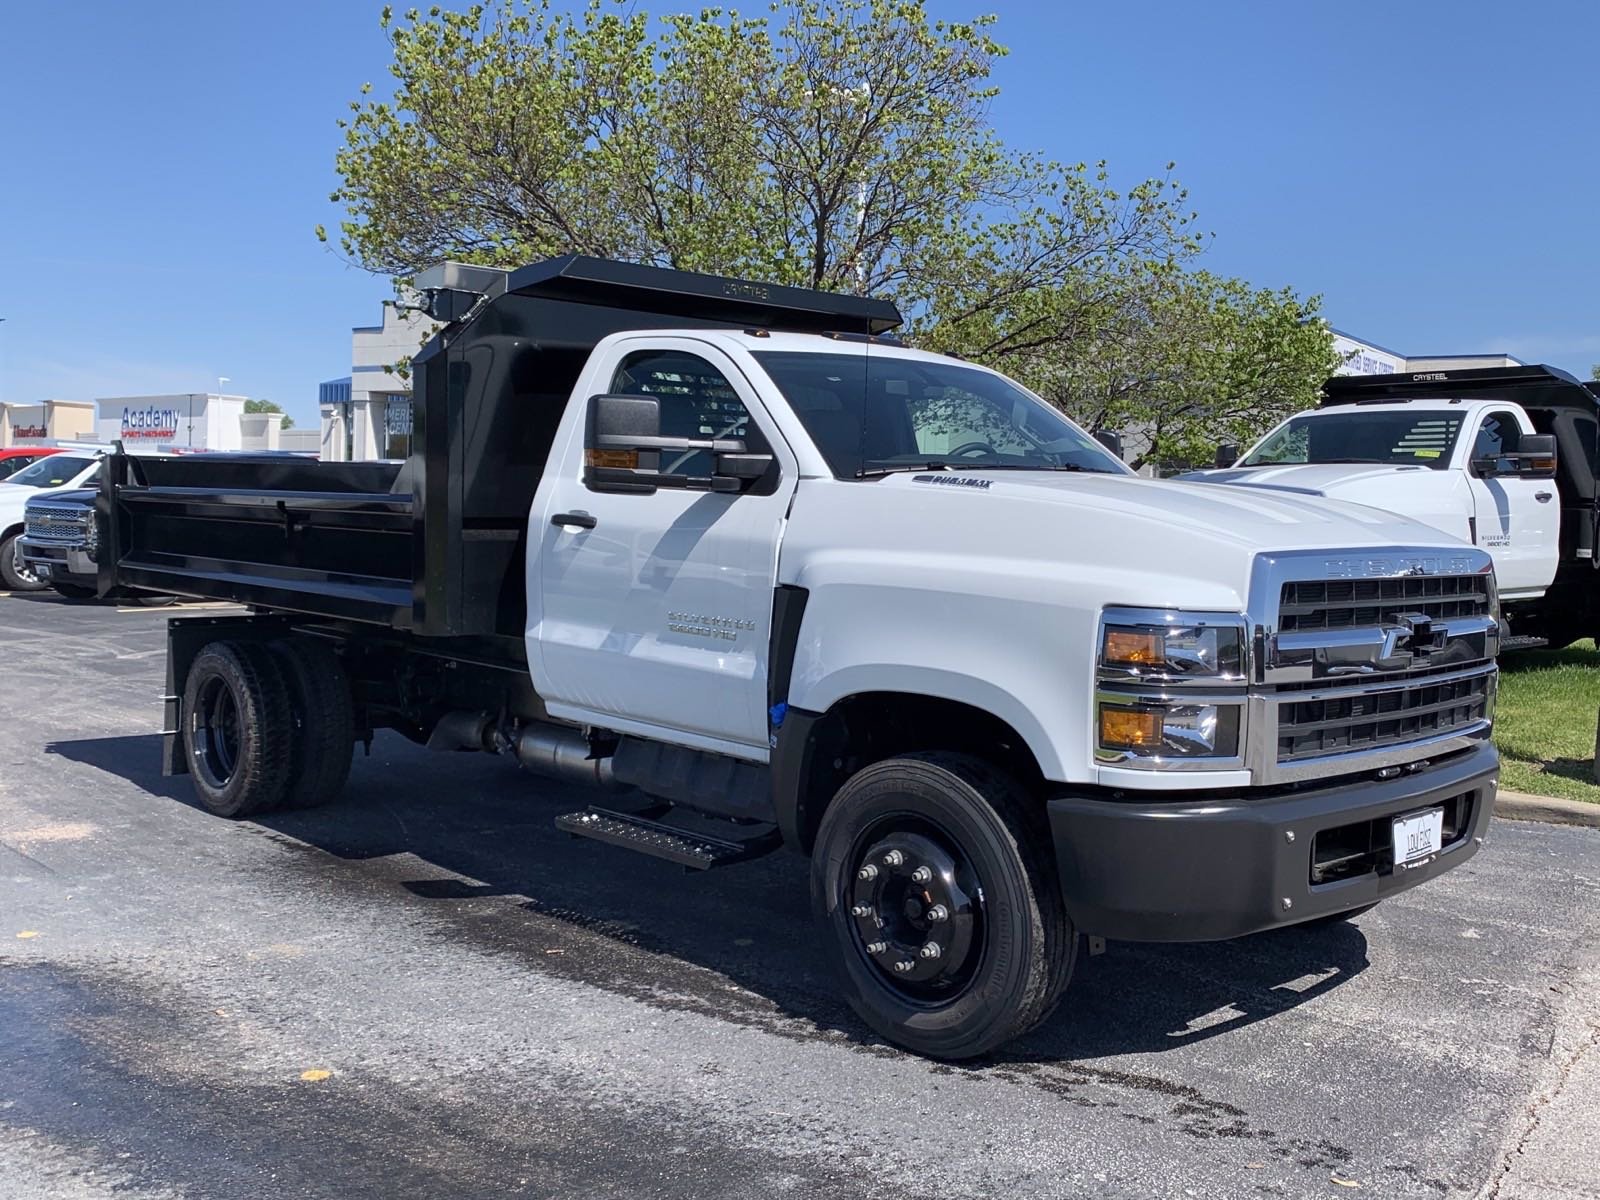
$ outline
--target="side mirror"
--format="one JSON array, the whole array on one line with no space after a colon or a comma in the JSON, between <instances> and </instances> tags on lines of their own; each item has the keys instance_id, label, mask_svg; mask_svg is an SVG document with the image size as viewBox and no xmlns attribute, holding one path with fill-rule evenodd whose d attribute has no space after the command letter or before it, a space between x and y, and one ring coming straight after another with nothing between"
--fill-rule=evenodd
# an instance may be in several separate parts
<instances>
[{"instance_id":1,"label":"side mirror","mask_svg":"<svg viewBox=\"0 0 1600 1200\"><path fill-rule=\"evenodd\" d=\"M1525 435L1520 439L1517 451L1475 460L1472 465L1477 474L1482 478L1507 477L1534 479L1554 478L1557 472L1557 457L1556 440L1553 435Z\"/></svg>"},{"instance_id":2,"label":"side mirror","mask_svg":"<svg viewBox=\"0 0 1600 1200\"><path fill-rule=\"evenodd\" d=\"M662 487L738 494L766 475L774 459L770 454L750 453L743 439L697 439L660 435L660 398L652 396L596 395L589 400L585 446L585 484L594 491L648 494ZM713 472L707 476L662 469L663 454L679 460L698 451L712 454Z\"/></svg>"},{"instance_id":3,"label":"side mirror","mask_svg":"<svg viewBox=\"0 0 1600 1200\"><path fill-rule=\"evenodd\" d=\"M1535 479L1555 478L1557 471L1558 459L1555 435L1527 435L1520 440L1519 449L1514 457L1519 477Z\"/></svg>"},{"instance_id":4,"label":"side mirror","mask_svg":"<svg viewBox=\"0 0 1600 1200\"><path fill-rule=\"evenodd\" d=\"M1107 430L1097 430L1093 435L1096 441L1121 461L1124 457L1123 437L1119 431Z\"/></svg>"},{"instance_id":5,"label":"side mirror","mask_svg":"<svg viewBox=\"0 0 1600 1200\"><path fill-rule=\"evenodd\" d=\"M1225 468L1233 466L1239 458L1240 452L1237 444L1225 443L1217 447L1214 457L1214 468Z\"/></svg>"}]
</instances>

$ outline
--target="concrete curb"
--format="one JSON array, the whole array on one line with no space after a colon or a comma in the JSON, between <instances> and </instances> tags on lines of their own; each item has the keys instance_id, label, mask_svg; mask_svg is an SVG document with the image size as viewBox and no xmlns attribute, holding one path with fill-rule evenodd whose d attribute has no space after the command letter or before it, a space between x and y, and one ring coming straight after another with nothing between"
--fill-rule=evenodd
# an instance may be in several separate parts
<instances>
[{"instance_id":1,"label":"concrete curb","mask_svg":"<svg viewBox=\"0 0 1600 1200\"><path fill-rule=\"evenodd\" d=\"M1600 828L1600 804L1501 790L1497 793L1494 808L1494 814L1497 818Z\"/></svg>"}]
</instances>

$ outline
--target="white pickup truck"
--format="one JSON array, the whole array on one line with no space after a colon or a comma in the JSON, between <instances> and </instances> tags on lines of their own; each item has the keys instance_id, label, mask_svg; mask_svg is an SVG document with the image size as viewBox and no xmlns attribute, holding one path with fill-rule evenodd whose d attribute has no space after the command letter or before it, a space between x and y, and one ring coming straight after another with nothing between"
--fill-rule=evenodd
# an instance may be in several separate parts
<instances>
[{"instance_id":1,"label":"white pickup truck","mask_svg":"<svg viewBox=\"0 0 1600 1200\"><path fill-rule=\"evenodd\" d=\"M328 802L344 785L353 744L384 728L440 751L502 752L532 771L611 791L611 800L555 818L563 831L703 870L783 846L810 858L813 909L848 1001L881 1036L933 1056L980 1055L1043 1020L1066 988L1083 937L1203 941L1351 914L1474 855L1491 814L1499 764L1490 738L1499 627L1489 556L1425 525L1356 505L1140 479L1046 403L998 373L884 338L899 316L888 303L572 257L505 272L449 267L422 281L442 330L415 358L412 457L398 464L254 460L239 456L107 460L100 584L244 602L253 613L170 623L164 769L191 775L201 804L228 817ZM608 869L575 850L574 872Z\"/></svg>"},{"instance_id":2,"label":"white pickup truck","mask_svg":"<svg viewBox=\"0 0 1600 1200\"><path fill-rule=\"evenodd\" d=\"M1337 377L1326 383L1322 407L1292 416L1240 457L1234 447L1220 448L1218 469L1183 475L1183 481L1226 484L1276 494L1319 496L1371 506L1415 519L1492 555L1507 632L1503 649L1558 646L1600 633L1595 566L1597 439L1600 417L1595 391L1556 367L1532 366L1391 375Z\"/></svg>"}]
</instances>

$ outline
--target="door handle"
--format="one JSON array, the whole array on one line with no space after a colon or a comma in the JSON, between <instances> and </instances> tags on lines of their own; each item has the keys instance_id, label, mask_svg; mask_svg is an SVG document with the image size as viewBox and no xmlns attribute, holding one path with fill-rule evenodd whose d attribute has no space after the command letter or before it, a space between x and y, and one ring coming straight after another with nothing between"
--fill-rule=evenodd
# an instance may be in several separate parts
<instances>
[{"instance_id":1,"label":"door handle","mask_svg":"<svg viewBox=\"0 0 1600 1200\"><path fill-rule=\"evenodd\" d=\"M596 527L598 519L588 513L578 512L569 512L554 515L551 519L551 524L562 528L569 529L574 527L588 530Z\"/></svg>"},{"instance_id":2,"label":"door handle","mask_svg":"<svg viewBox=\"0 0 1600 1200\"><path fill-rule=\"evenodd\" d=\"M1545 503L1549 501L1553 498L1553 493L1546 491L1541 491L1535 494L1535 499L1541 503Z\"/></svg>"}]
</instances>

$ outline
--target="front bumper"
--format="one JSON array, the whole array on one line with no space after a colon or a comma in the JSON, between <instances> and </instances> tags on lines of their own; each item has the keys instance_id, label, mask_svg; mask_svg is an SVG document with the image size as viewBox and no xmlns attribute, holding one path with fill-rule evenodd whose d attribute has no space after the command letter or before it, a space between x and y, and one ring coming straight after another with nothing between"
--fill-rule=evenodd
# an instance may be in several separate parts
<instances>
[{"instance_id":1,"label":"front bumper","mask_svg":"<svg viewBox=\"0 0 1600 1200\"><path fill-rule=\"evenodd\" d=\"M1048 811L1067 909L1081 931L1114 939L1138 941L1204 941L1225 939L1360 907L1398 893L1463 863L1476 852L1491 815L1499 768L1498 752L1486 743L1432 767L1392 779L1354 778L1330 786L1259 797L1223 795L1198 801L1111 800L1066 796L1048 801ZM1381 840L1392 817L1441 804L1457 818L1446 826L1444 850L1419 866L1396 870L1378 845L1371 868L1328 882L1312 882L1314 853L1323 862L1335 843L1347 844L1365 822Z\"/></svg>"},{"instance_id":2,"label":"front bumper","mask_svg":"<svg viewBox=\"0 0 1600 1200\"><path fill-rule=\"evenodd\" d=\"M17 539L17 553L24 566L48 582L74 583L90 587L97 587L97 565L84 548L56 542L41 541L24 536Z\"/></svg>"}]
</instances>

